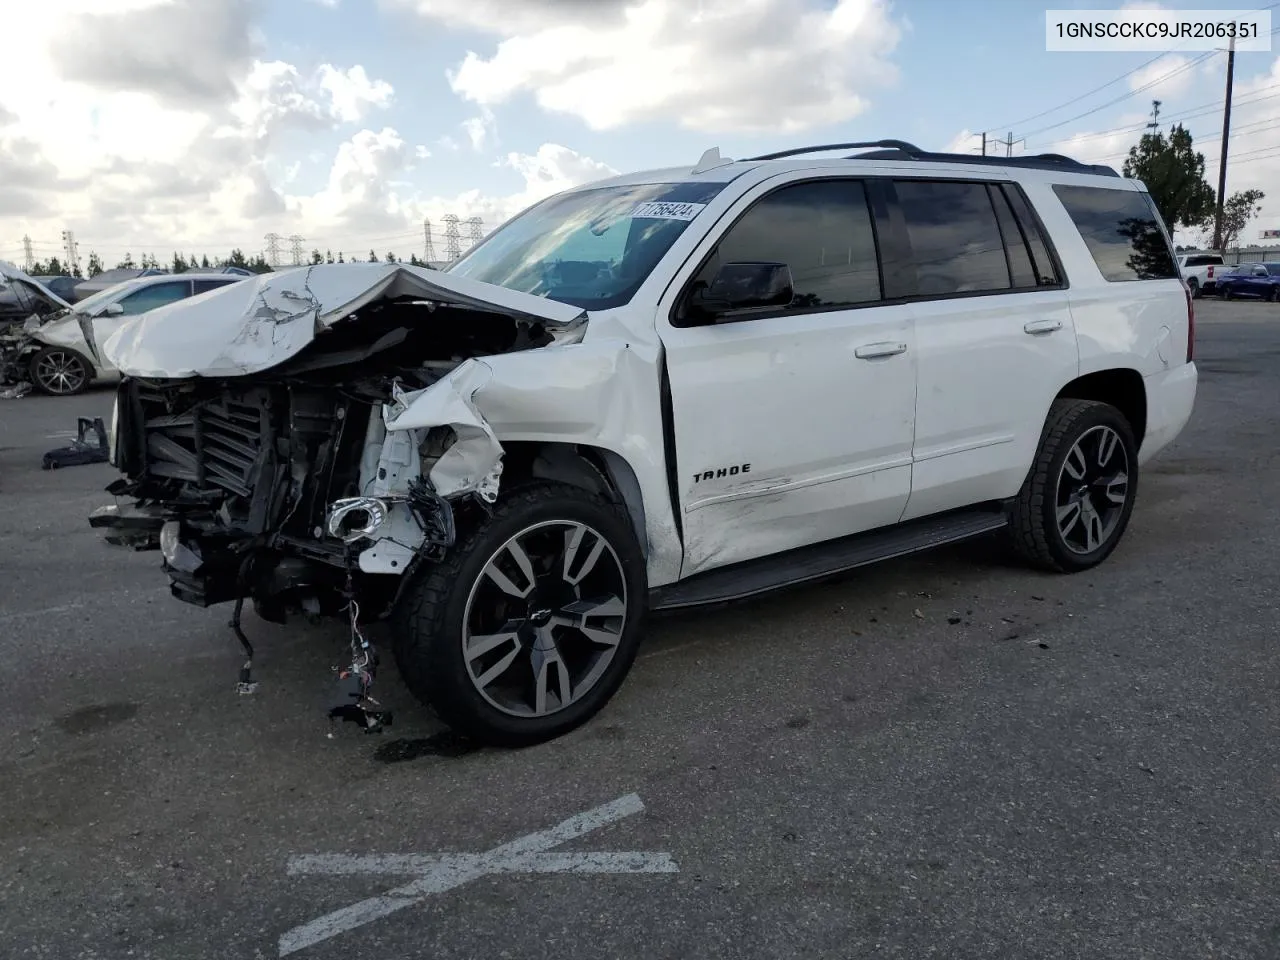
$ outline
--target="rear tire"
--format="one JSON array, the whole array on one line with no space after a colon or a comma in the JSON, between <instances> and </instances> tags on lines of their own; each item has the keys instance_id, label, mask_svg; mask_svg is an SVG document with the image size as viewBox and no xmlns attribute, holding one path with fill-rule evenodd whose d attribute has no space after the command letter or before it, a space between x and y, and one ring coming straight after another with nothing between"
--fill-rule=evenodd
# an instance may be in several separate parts
<instances>
[{"instance_id":1,"label":"rear tire","mask_svg":"<svg viewBox=\"0 0 1280 960\"><path fill-rule=\"evenodd\" d=\"M398 611L394 653L407 687L448 725L483 744L525 746L555 738L583 724L605 706L626 678L637 652L648 597L645 561L626 510L581 488L555 483L540 483L513 490L494 507L493 515L460 539L442 562L427 570L407 592Z\"/></svg>"},{"instance_id":2,"label":"rear tire","mask_svg":"<svg viewBox=\"0 0 1280 960\"><path fill-rule=\"evenodd\" d=\"M1051 407L1034 464L1012 506L1009 531L1014 551L1034 566L1056 572L1078 572L1097 566L1115 549L1127 527L1134 506L1138 482L1137 446L1130 423L1116 407L1096 401L1060 398Z\"/></svg>"},{"instance_id":3,"label":"rear tire","mask_svg":"<svg viewBox=\"0 0 1280 960\"><path fill-rule=\"evenodd\" d=\"M1195 278L1191 278L1188 282L1188 286L1193 299L1197 299L1201 298L1202 294L1199 283Z\"/></svg>"}]
</instances>

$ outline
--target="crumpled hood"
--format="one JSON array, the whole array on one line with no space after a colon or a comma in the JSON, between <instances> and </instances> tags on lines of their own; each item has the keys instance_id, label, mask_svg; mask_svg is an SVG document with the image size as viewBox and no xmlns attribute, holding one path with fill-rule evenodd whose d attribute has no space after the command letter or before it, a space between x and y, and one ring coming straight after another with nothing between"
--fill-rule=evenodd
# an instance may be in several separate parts
<instances>
[{"instance_id":1,"label":"crumpled hood","mask_svg":"<svg viewBox=\"0 0 1280 960\"><path fill-rule=\"evenodd\" d=\"M432 270L395 263L320 264L261 275L156 309L131 320L109 337L102 348L108 360L124 374L152 378L238 376L267 370L295 356L321 332L373 301L409 296L460 306L500 312L521 320L563 325L581 319L585 312L579 307Z\"/></svg>"},{"instance_id":2,"label":"crumpled hood","mask_svg":"<svg viewBox=\"0 0 1280 960\"><path fill-rule=\"evenodd\" d=\"M38 279L31 277L11 262L0 260L0 290L5 289L10 281L14 281L31 286L41 295L57 306L70 309L71 305L56 294L41 284Z\"/></svg>"}]
</instances>

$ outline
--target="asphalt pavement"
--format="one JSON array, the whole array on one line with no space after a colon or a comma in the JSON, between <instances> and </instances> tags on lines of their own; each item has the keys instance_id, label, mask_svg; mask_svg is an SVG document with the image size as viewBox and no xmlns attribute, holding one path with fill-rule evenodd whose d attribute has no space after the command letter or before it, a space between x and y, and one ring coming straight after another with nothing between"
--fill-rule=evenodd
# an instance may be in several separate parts
<instances>
[{"instance_id":1,"label":"asphalt pavement","mask_svg":"<svg viewBox=\"0 0 1280 960\"><path fill-rule=\"evenodd\" d=\"M85 520L114 474L103 464L42 472L39 457L74 429L76 415L106 415L110 392L0 403L0 957L83 958L549 958L832 957L1059 958L1274 958L1280 955L1280 653L1277 648L1280 505L1280 307L1198 300L1200 396L1188 431L1142 475L1138 506L1124 543L1102 568L1069 578L1026 572L983 541L864 570L841 580L722 609L656 620L624 689L593 723L553 743L521 751L475 750L439 730L385 669L378 683L397 720L382 737L329 727L322 710L346 639L337 626L245 624L259 651L257 694L236 696L239 655L224 608L202 611L169 599L155 553L129 553L102 544Z\"/></svg>"}]
</instances>

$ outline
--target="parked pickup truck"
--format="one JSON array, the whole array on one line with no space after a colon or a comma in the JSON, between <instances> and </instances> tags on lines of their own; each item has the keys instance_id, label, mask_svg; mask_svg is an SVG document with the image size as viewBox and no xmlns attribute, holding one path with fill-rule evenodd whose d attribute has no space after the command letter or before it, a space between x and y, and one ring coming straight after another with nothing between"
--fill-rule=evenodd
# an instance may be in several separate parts
<instances>
[{"instance_id":1,"label":"parked pickup truck","mask_svg":"<svg viewBox=\"0 0 1280 960\"><path fill-rule=\"evenodd\" d=\"M1182 277L1187 283L1194 297L1199 297L1204 294L1214 292L1218 278L1225 270L1224 261L1221 255L1209 253L1181 254L1177 259L1179 269Z\"/></svg>"}]
</instances>

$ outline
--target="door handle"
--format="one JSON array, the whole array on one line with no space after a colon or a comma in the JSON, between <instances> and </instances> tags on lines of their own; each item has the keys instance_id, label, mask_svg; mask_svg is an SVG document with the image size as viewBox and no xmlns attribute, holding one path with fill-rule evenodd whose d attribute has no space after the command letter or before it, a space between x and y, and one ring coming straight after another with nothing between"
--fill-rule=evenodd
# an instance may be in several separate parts
<instances>
[{"instance_id":1,"label":"door handle","mask_svg":"<svg viewBox=\"0 0 1280 960\"><path fill-rule=\"evenodd\" d=\"M1035 320L1025 323L1023 328L1026 333L1035 335L1055 332L1063 327L1063 322L1059 319L1043 319L1039 320Z\"/></svg>"},{"instance_id":2,"label":"door handle","mask_svg":"<svg viewBox=\"0 0 1280 960\"><path fill-rule=\"evenodd\" d=\"M855 349L855 357L862 359L872 359L893 356L906 352L907 344L899 342L880 342L861 346Z\"/></svg>"}]
</instances>

